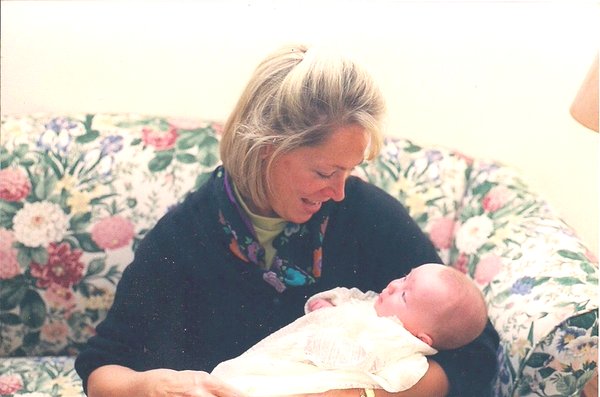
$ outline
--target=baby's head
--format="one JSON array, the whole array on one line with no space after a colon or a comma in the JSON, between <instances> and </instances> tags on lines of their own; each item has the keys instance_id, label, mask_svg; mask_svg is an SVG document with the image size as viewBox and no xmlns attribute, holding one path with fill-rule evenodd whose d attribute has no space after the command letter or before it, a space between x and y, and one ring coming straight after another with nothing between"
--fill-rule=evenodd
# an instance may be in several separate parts
<instances>
[{"instance_id":1,"label":"baby's head","mask_svg":"<svg viewBox=\"0 0 600 397\"><path fill-rule=\"evenodd\" d=\"M467 344L475 339L483 330L487 321L487 311L484 299L478 287L465 275L453 268L438 264L426 264L415 268L406 276L400 279L393 280L380 294L375 304L375 310L379 316L395 316L401 321L406 329L421 340L437 349L453 349Z\"/></svg>"}]
</instances>

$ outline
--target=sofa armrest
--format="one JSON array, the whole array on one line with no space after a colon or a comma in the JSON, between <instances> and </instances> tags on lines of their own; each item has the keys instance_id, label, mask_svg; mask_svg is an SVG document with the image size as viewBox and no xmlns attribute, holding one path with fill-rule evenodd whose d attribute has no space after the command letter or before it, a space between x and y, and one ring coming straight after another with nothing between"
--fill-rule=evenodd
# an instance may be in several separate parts
<instances>
[{"instance_id":1,"label":"sofa armrest","mask_svg":"<svg viewBox=\"0 0 600 397\"><path fill-rule=\"evenodd\" d=\"M497 395L514 396L578 395L592 375L597 364L598 320L598 262L572 230L557 215L550 206L526 185L516 170L493 162L474 161L459 214L453 249L456 259L453 265L470 275L480 286L486 298L490 318L501 337L499 357L500 371L495 387Z\"/></svg>"}]
</instances>

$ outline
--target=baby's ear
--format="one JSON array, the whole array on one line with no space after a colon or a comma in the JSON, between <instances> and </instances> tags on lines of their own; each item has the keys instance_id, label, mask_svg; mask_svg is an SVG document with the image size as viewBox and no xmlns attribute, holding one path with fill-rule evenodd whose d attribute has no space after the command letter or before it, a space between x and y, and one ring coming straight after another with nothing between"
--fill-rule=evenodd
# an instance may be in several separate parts
<instances>
[{"instance_id":1,"label":"baby's ear","mask_svg":"<svg viewBox=\"0 0 600 397\"><path fill-rule=\"evenodd\" d=\"M425 333L420 333L416 335L419 339L425 343L430 346L432 346L433 342L433 340L430 335L429 335Z\"/></svg>"}]
</instances>

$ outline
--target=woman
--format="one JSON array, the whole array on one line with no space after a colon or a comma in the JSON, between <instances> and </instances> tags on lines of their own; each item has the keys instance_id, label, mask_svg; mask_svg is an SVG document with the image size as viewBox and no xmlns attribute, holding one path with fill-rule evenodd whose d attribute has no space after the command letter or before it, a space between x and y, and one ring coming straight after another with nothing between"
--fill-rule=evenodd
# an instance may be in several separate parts
<instances>
[{"instance_id":1,"label":"woman","mask_svg":"<svg viewBox=\"0 0 600 397\"><path fill-rule=\"evenodd\" d=\"M354 167L377 154L381 140L379 124L384 112L383 98L367 74L355 64L340 57L301 46L289 46L270 55L257 68L226 125L221 145L222 167L217 168L208 182L157 223L137 249L135 259L123 274L111 310L75 363L89 396L232 396L241 394L208 374L220 362L237 356L258 341L301 316L306 299L315 293L340 286L365 290L382 290L389 280L402 276L422 263L441 262L433 247L397 200L378 189L349 175ZM495 350L498 344L496 332L489 325L481 337L463 349L443 352L431 358L426 375L412 388L395 396L483 396L495 370ZM348 396L371 395L371 391L350 389L328 391L326 396ZM376 397L389 395L377 389Z\"/></svg>"}]
</instances>

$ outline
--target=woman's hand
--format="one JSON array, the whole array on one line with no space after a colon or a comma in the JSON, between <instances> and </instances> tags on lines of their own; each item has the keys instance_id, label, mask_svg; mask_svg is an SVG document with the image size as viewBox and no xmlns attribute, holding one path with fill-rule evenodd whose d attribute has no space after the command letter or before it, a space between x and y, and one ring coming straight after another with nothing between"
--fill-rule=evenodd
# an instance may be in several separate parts
<instances>
[{"instance_id":1,"label":"woman's hand","mask_svg":"<svg viewBox=\"0 0 600 397\"><path fill-rule=\"evenodd\" d=\"M148 390L147 397L207 397L211 396L218 397L243 397L243 394L224 383L217 378L205 372L197 371L178 371L166 369L149 370L144 373Z\"/></svg>"},{"instance_id":2,"label":"woman's hand","mask_svg":"<svg viewBox=\"0 0 600 397\"><path fill-rule=\"evenodd\" d=\"M115 397L119 396L156 397L244 397L244 394L206 372L198 371L177 371L169 369L158 369L141 372L137 372L125 367L113 365L100 367L91 373L88 382L88 397Z\"/></svg>"}]
</instances>

